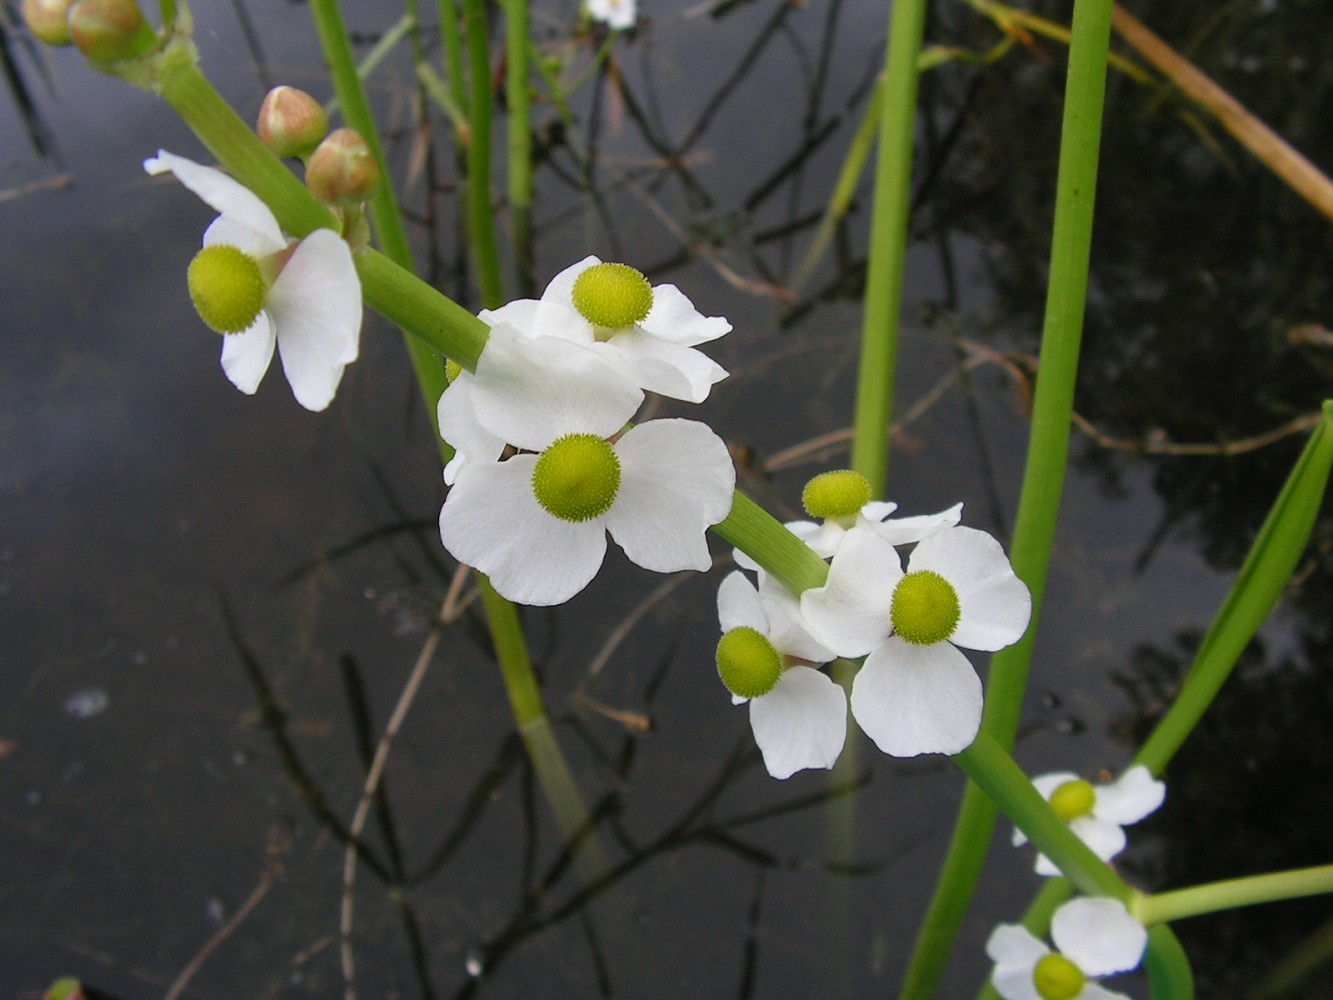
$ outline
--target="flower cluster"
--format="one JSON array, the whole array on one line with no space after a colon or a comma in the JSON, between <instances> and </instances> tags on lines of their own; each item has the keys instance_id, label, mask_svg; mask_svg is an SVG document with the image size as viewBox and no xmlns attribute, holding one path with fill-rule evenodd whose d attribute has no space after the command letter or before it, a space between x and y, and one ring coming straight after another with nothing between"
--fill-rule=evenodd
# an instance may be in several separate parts
<instances>
[{"instance_id":1,"label":"flower cluster","mask_svg":"<svg viewBox=\"0 0 1333 1000\"><path fill-rule=\"evenodd\" d=\"M652 571L707 570L712 564L703 532L729 514L736 475L725 445L704 423L668 418L627 426L648 391L699 402L726 373L694 347L731 330L726 320L701 316L673 285L653 286L634 268L590 257L557 275L539 300L520 300L480 315L492 328L474 372L459 372L440 399L438 415L442 435L457 451L444 476L451 488L440 515L441 540L454 557L487 573L498 593L521 604L550 605L565 602L589 583L603 562L608 532L633 562Z\"/></svg>"},{"instance_id":2,"label":"flower cluster","mask_svg":"<svg viewBox=\"0 0 1333 1000\"><path fill-rule=\"evenodd\" d=\"M1134 969L1141 962L1148 936L1141 923L1118 900L1096 897L1075 898L1057 909L1051 920L1051 937L1056 947L1054 951L1020 925L1002 924L991 934L986 946L988 956L996 963L991 982L1004 1000L1128 1000L1123 994L1107 990L1092 979Z\"/></svg>"},{"instance_id":3,"label":"flower cluster","mask_svg":"<svg viewBox=\"0 0 1333 1000\"><path fill-rule=\"evenodd\" d=\"M1027 588L1014 574L998 542L984 532L958 526L962 505L932 515L893 519L894 504L869 501L869 483L846 470L812 479L803 498L807 512L821 520L794 522L787 526L822 557L831 559L827 582L793 600L760 570L758 587L745 596L748 618L738 614L740 586L728 580L718 598L724 636L718 651L719 671L735 699L751 699L751 721L769 773L782 778L803 767L832 767L846 734L842 690L812 668L837 657L866 657L852 685L851 710L857 722L883 752L901 757L962 751L974 740L981 719L982 692L979 678L959 647L992 651L1016 641L1026 629L1031 607ZM744 647L733 636L743 625L767 643L762 647L753 636ZM737 683L739 650L747 652L746 686ZM904 569L897 546L914 545ZM758 568L739 552L736 559L743 567Z\"/></svg>"}]
</instances>

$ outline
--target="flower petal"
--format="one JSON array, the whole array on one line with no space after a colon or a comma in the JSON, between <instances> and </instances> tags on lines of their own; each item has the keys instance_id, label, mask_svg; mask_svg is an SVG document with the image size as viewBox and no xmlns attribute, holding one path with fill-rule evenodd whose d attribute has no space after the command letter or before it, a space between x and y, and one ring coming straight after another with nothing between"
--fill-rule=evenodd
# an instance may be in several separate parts
<instances>
[{"instance_id":1,"label":"flower petal","mask_svg":"<svg viewBox=\"0 0 1333 1000\"><path fill-rule=\"evenodd\" d=\"M882 751L893 756L910 757L925 753L957 753L972 743L981 721L982 691L980 680L965 656L947 642L915 647L894 635L870 653L855 679L851 700L852 711L859 724Z\"/></svg>"},{"instance_id":2,"label":"flower petal","mask_svg":"<svg viewBox=\"0 0 1333 1000\"><path fill-rule=\"evenodd\" d=\"M801 612L798 598L771 577L765 577L760 580L758 591L763 613L768 625L768 635L775 648L783 655L817 664L827 663L836 656L813 636L809 626Z\"/></svg>"},{"instance_id":3,"label":"flower petal","mask_svg":"<svg viewBox=\"0 0 1333 1000\"><path fill-rule=\"evenodd\" d=\"M1050 952L1049 948L1021 925L1011 924L998 925L988 939L986 946L987 955L997 964L992 976L992 982L997 992L1006 1000L1040 1000L1033 978L1033 971L1036 963Z\"/></svg>"},{"instance_id":4,"label":"flower petal","mask_svg":"<svg viewBox=\"0 0 1333 1000\"><path fill-rule=\"evenodd\" d=\"M551 337L528 338L509 325L494 327L477 363L472 393L477 420L493 434L518 447L541 451L566 433L590 433L607 438L622 429L643 400L642 390L591 349Z\"/></svg>"},{"instance_id":5,"label":"flower petal","mask_svg":"<svg viewBox=\"0 0 1333 1000\"><path fill-rule=\"evenodd\" d=\"M672 398L697 403L707 398L713 385L727 377L728 372L698 350L648 336L636 329L614 336L601 347L612 354L618 367L629 375L642 389Z\"/></svg>"},{"instance_id":6,"label":"flower petal","mask_svg":"<svg viewBox=\"0 0 1333 1000\"><path fill-rule=\"evenodd\" d=\"M961 517L962 504L958 503L946 510L933 514L887 519L881 518L872 518L863 510L862 514L872 521L871 525L881 536L896 546L918 542L937 532L957 525Z\"/></svg>"},{"instance_id":7,"label":"flower petal","mask_svg":"<svg viewBox=\"0 0 1333 1000\"><path fill-rule=\"evenodd\" d=\"M991 651L1000 649L1018 640L1026 629L1031 611L1031 599L1026 585L1015 576L1001 545L987 533L964 526L940 529L920 541L909 559L908 571L932 570L954 585L960 604L960 621L949 641L965 648Z\"/></svg>"},{"instance_id":8,"label":"flower petal","mask_svg":"<svg viewBox=\"0 0 1333 1000\"><path fill-rule=\"evenodd\" d=\"M160 149L157 156L144 161L145 171L154 175L169 171L186 187L217 212L228 219L230 227L243 227L261 241L264 249L234 243L247 252L273 253L285 247L285 240L274 215L260 198L243 185L216 168L205 166Z\"/></svg>"},{"instance_id":9,"label":"flower petal","mask_svg":"<svg viewBox=\"0 0 1333 1000\"><path fill-rule=\"evenodd\" d=\"M488 431L477 421L471 398L472 374L464 370L444 391L437 406L437 418L442 438L455 448L455 457L445 468L445 483L453 485L464 461L471 459L489 462L498 461L503 451L505 442Z\"/></svg>"},{"instance_id":10,"label":"flower petal","mask_svg":"<svg viewBox=\"0 0 1333 1000\"><path fill-rule=\"evenodd\" d=\"M1057 949L1077 964L1086 975L1098 977L1129 970L1138 966L1147 943L1147 931L1119 900L1097 897L1080 897L1067 902L1056 910L1051 922L1051 937Z\"/></svg>"},{"instance_id":11,"label":"flower petal","mask_svg":"<svg viewBox=\"0 0 1333 1000\"><path fill-rule=\"evenodd\" d=\"M601 520L632 562L651 570L665 573L685 569L706 570L712 566L704 530L728 516L733 498L735 471L724 443L703 423L675 418L650 421L632 428L613 446L621 464L621 484L614 503Z\"/></svg>"},{"instance_id":12,"label":"flower petal","mask_svg":"<svg viewBox=\"0 0 1333 1000\"><path fill-rule=\"evenodd\" d=\"M261 311L253 324L241 333L223 335L221 362L225 374L236 387L247 394L254 394L270 365L275 345L275 330L272 320L266 312Z\"/></svg>"},{"instance_id":13,"label":"flower petal","mask_svg":"<svg viewBox=\"0 0 1333 1000\"><path fill-rule=\"evenodd\" d=\"M357 358L363 309L359 281L348 246L338 234L329 229L318 229L301 241L269 291L267 306L273 317L283 367L297 401L309 410L320 411L328 406L334 396L345 366Z\"/></svg>"},{"instance_id":14,"label":"flower petal","mask_svg":"<svg viewBox=\"0 0 1333 1000\"><path fill-rule=\"evenodd\" d=\"M605 529L595 520L576 524L556 519L540 507L532 493L531 478L538 457L534 455L519 455L500 463L468 462L448 494L439 519L443 545L457 559L487 574L498 593L516 603L545 606L562 603L582 590L595 575L604 558L606 543Z\"/></svg>"},{"instance_id":15,"label":"flower petal","mask_svg":"<svg viewBox=\"0 0 1333 1000\"><path fill-rule=\"evenodd\" d=\"M728 574L719 586L717 600L719 620L722 632L726 633L737 627L749 627L768 635L768 623L762 609L758 592L741 571L737 570Z\"/></svg>"},{"instance_id":16,"label":"flower petal","mask_svg":"<svg viewBox=\"0 0 1333 1000\"><path fill-rule=\"evenodd\" d=\"M831 563L827 581L823 587L809 589L800 596L801 611L817 639L840 656L859 656L868 653L888 637L892 629L890 611L893 589L903 576L896 549L872 531L853 528L844 536Z\"/></svg>"},{"instance_id":17,"label":"flower petal","mask_svg":"<svg viewBox=\"0 0 1333 1000\"><path fill-rule=\"evenodd\" d=\"M653 286L653 302L648 314L639 325L641 329L652 337L689 347L717 339L729 332L733 326L723 317L704 317L695 308L690 301L674 284Z\"/></svg>"},{"instance_id":18,"label":"flower petal","mask_svg":"<svg viewBox=\"0 0 1333 1000\"><path fill-rule=\"evenodd\" d=\"M1073 772L1052 772L1031 778L1032 782L1037 791L1049 802L1056 789L1068 782L1079 779L1079 775ZM1028 842L1024 832L1015 826L1012 836L1012 842L1014 846L1020 846Z\"/></svg>"},{"instance_id":19,"label":"flower petal","mask_svg":"<svg viewBox=\"0 0 1333 1000\"><path fill-rule=\"evenodd\" d=\"M494 310L482 310L478 316L490 326L512 325L529 338L549 336L584 344L595 344L595 335L591 324L576 312L571 305L530 299L521 299L509 303Z\"/></svg>"},{"instance_id":20,"label":"flower petal","mask_svg":"<svg viewBox=\"0 0 1333 1000\"><path fill-rule=\"evenodd\" d=\"M1166 790L1164 783L1155 779L1144 765L1135 765L1126 770L1120 778L1096 789L1096 801L1093 812L1096 817L1121 825L1128 825L1139 821L1157 809L1163 802Z\"/></svg>"},{"instance_id":21,"label":"flower petal","mask_svg":"<svg viewBox=\"0 0 1333 1000\"><path fill-rule=\"evenodd\" d=\"M589 255L578 262L567 267L553 277L543 292L541 298L542 303L553 303L573 310L573 288L580 274L585 270L603 262L595 255Z\"/></svg>"},{"instance_id":22,"label":"flower petal","mask_svg":"<svg viewBox=\"0 0 1333 1000\"><path fill-rule=\"evenodd\" d=\"M1109 860L1119 854L1127 844L1124 832L1118 825L1089 816L1084 816L1073 819L1069 825L1072 831L1102 860ZM1044 854L1038 854L1035 864L1035 871L1042 876L1051 877L1061 874L1056 865Z\"/></svg>"},{"instance_id":23,"label":"flower petal","mask_svg":"<svg viewBox=\"0 0 1333 1000\"><path fill-rule=\"evenodd\" d=\"M841 752L846 736L846 697L841 687L821 672L805 666L794 666L784 671L774 689L767 694L750 702L750 719L756 742L760 749L768 772L775 778L784 779L799 770L810 768L832 768Z\"/></svg>"}]
</instances>

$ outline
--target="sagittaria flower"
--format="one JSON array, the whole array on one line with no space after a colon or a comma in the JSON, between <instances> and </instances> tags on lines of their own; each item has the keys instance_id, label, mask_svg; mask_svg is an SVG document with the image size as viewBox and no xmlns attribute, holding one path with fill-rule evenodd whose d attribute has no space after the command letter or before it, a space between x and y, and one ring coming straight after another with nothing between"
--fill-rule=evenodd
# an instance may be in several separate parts
<instances>
[{"instance_id":1,"label":"sagittaria flower","mask_svg":"<svg viewBox=\"0 0 1333 1000\"><path fill-rule=\"evenodd\" d=\"M229 380L244 393L254 394L269 366L276 346L296 401L309 410L321 411L331 403L346 366L357 359L362 318L361 289L349 247L336 231L319 229L298 242L288 242L271 211L256 195L221 171L163 151L143 164L150 174L169 172L220 214L204 233L203 247L188 270L191 296L202 319L223 336L222 367Z\"/></svg>"},{"instance_id":2,"label":"sagittaria flower","mask_svg":"<svg viewBox=\"0 0 1333 1000\"><path fill-rule=\"evenodd\" d=\"M1147 941L1147 932L1117 899L1084 896L1067 902L1054 912L1051 924L1051 937L1056 947L1054 951L1020 925L1002 924L991 934L986 946L988 956L996 963L991 983L1004 1000L1128 1000L1125 995L1102 988L1093 978L1132 970L1140 963Z\"/></svg>"},{"instance_id":3,"label":"sagittaria flower","mask_svg":"<svg viewBox=\"0 0 1333 1000\"><path fill-rule=\"evenodd\" d=\"M802 768L832 768L844 746L846 732L847 700L842 688L815 667L834 658L832 653L811 636L801 617L797 599L777 583L765 583L756 589L739 570L725 577L718 591L718 614L723 633L716 652L718 671L737 704L748 702L752 730L769 774L783 780Z\"/></svg>"},{"instance_id":4,"label":"sagittaria flower","mask_svg":"<svg viewBox=\"0 0 1333 1000\"><path fill-rule=\"evenodd\" d=\"M588 0L588 13L593 19L604 23L614 30L626 30L634 26L637 16L637 0Z\"/></svg>"},{"instance_id":5,"label":"sagittaria flower","mask_svg":"<svg viewBox=\"0 0 1333 1000\"><path fill-rule=\"evenodd\" d=\"M592 346L605 356L643 389L669 397L696 403L707 399L712 385L724 379L728 373L694 346L720 338L732 329L724 317L703 317L677 287L669 284L652 286L642 273L622 263L605 263L592 255L554 276L539 300L524 299L478 314L487 324L510 323L531 338L554 337Z\"/></svg>"},{"instance_id":6,"label":"sagittaria flower","mask_svg":"<svg viewBox=\"0 0 1333 1000\"><path fill-rule=\"evenodd\" d=\"M942 528L922 539L911 553L905 574L893 544L869 527L855 527L846 534L831 562L826 585L804 592L800 607L815 636L840 656L868 655L853 684L851 707L857 721L882 751L901 758L926 753L958 753L973 741L980 723L983 693L978 675L957 647L993 651L1015 642L1027 628L1031 607L1028 588L1015 576L999 543L985 532L963 527Z\"/></svg>"},{"instance_id":7,"label":"sagittaria flower","mask_svg":"<svg viewBox=\"0 0 1333 1000\"><path fill-rule=\"evenodd\" d=\"M1109 860L1119 854L1126 846L1126 837L1122 827L1138 822L1157 809L1165 798L1165 785L1154 778L1146 766L1134 765L1117 779L1107 784L1095 785L1072 772L1055 772L1033 777L1033 784L1072 830L1101 860ZM1034 867L1038 874L1052 877L1061 873L1046 855L1038 853ZM1017 847L1028 840L1021 830L1015 829L1012 841Z\"/></svg>"},{"instance_id":8,"label":"sagittaria flower","mask_svg":"<svg viewBox=\"0 0 1333 1000\"><path fill-rule=\"evenodd\" d=\"M623 430L642 399L641 389L589 348L554 338L529 339L506 325L493 328L470 381L470 403L478 426L520 452L504 460L486 460L469 453L447 497L440 516L442 542L454 557L488 574L497 591L514 602L539 605L559 604L580 591L595 575L604 557L608 530L632 562L654 571L705 570L712 566L704 531L730 513L735 475L725 444L701 422L676 419L654 420Z\"/></svg>"}]
</instances>

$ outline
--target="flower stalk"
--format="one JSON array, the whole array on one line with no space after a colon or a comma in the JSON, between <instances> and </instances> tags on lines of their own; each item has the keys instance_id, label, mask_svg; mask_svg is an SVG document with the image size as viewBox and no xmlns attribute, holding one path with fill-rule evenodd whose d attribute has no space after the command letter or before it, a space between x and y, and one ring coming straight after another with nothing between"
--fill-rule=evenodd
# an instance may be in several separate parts
<instances>
[{"instance_id":1,"label":"flower stalk","mask_svg":"<svg viewBox=\"0 0 1333 1000\"><path fill-rule=\"evenodd\" d=\"M1324 865L1214 882L1161 893L1140 896L1136 901L1132 911L1146 924L1162 923L1199 915L1282 900L1333 893L1333 865Z\"/></svg>"}]
</instances>

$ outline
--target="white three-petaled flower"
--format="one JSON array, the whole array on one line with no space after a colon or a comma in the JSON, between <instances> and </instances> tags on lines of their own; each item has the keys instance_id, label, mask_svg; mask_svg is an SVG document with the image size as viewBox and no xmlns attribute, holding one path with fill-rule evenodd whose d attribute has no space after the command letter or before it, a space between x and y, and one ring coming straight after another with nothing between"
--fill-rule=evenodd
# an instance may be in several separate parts
<instances>
[{"instance_id":1,"label":"white three-petaled flower","mask_svg":"<svg viewBox=\"0 0 1333 1000\"><path fill-rule=\"evenodd\" d=\"M1075 1000L1128 1000L1123 994L1103 988L1091 979L1134 969L1141 960L1148 939L1145 929L1117 899L1084 897L1069 901L1056 910L1051 922L1051 936L1057 951L1053 951L1021 925L1005 924L998 926L987 941L986 952L995 963L991 982L1004 1000L1044 1000L1052 994ZM1059 984L1060 989L1042 991L1039 976ZM1071 962L1074 970L1059 968Z\"/></svg>"},{"instance_id":2,"label":"white three-petaled flower","mask_svg":"<svg viewBox=\"0 0 1333 1000\"><path fill-rule=\"evenodd\" d=\"M910 555L905 576L896 550L888 540L868 527L855 527L841 540L824 587L808 590L801 596L801 609L814 634L840 656L868 655L854 682L850 708L859 725L884 753L904 757L927 753L957 753L972 743L980 724L983 691L977 673L957 647L993 651L1015 642L1027 628L1031 607L1028 589L1014 574L999 543L985 532L963 527L942 527L921 540ZM896 633L891 614L898 586L913 574L936 574L956 596L957 619L943 639L926 643L911 641Z\"/></svg>"},{"instance_id":3,"label":"white three-petaled flower","mask_svg":"<svg viewBox=\"0 0 1333 1000\"><path fill-rule=\"evenodd\" d=\"M757 590L739 570L725 577L718 591L718 614L723 633L739 627L753 628L767 639L786 664L773 690L749 701L750 723L769 774L781 780L804 768L833 768L845 742L847 709L845 692L825 674L811 666L833 660L833 654L812 637L801 618L797 599L777 583L765 583ZM746 700L732 695L737 704Z\"/></svg>"},{"instance_id":4,"label":"white three-petaled flower","mask_svg":"<svg viewBox=\"0 0 1333 1000\"><path fill-rule=\"evenodd\" d=\"M529 339L504 324L493 329L470 382L470 403L478 427L521 452L501 462L469 453L442 508L440 522L443 544L457 559L488 574L498 593L520 604L550 605L564 602L586 586L603 562L608 531L633 562L653 571L705 570L712 566L704 531L730 512L735 474L725 445L705 424L681 419L652 420L621 433L643 398L641 390L589 348L554 338ZM535 495L539 455L573 436L605 441L612 451L619 478L605 511L576 521L554 515Z\"/></svg>"},{"instance_id":5,"label":"white three-petaled flower","mask_svg":"<svg viewBox=\"0 0 1333 1000\"><path fill-rule=\"evenodd\" d=\"M261 312L245 331L223 335L222 366L229 380L243 392L253 395L267 370L276 347L294 395L300 404L313 412L325 409L333 398L346 366L358 357L362 312L360 283L348 244L333 230L320 228L296 244L267 291ZM145 169L152 174L168 172L220 214L204 233L204 246L229 245L256 259L283 253L290 246L271 211L253 192L220 171L161 150L158 155L145 161Z\"/></svg>"}]
</instances>

